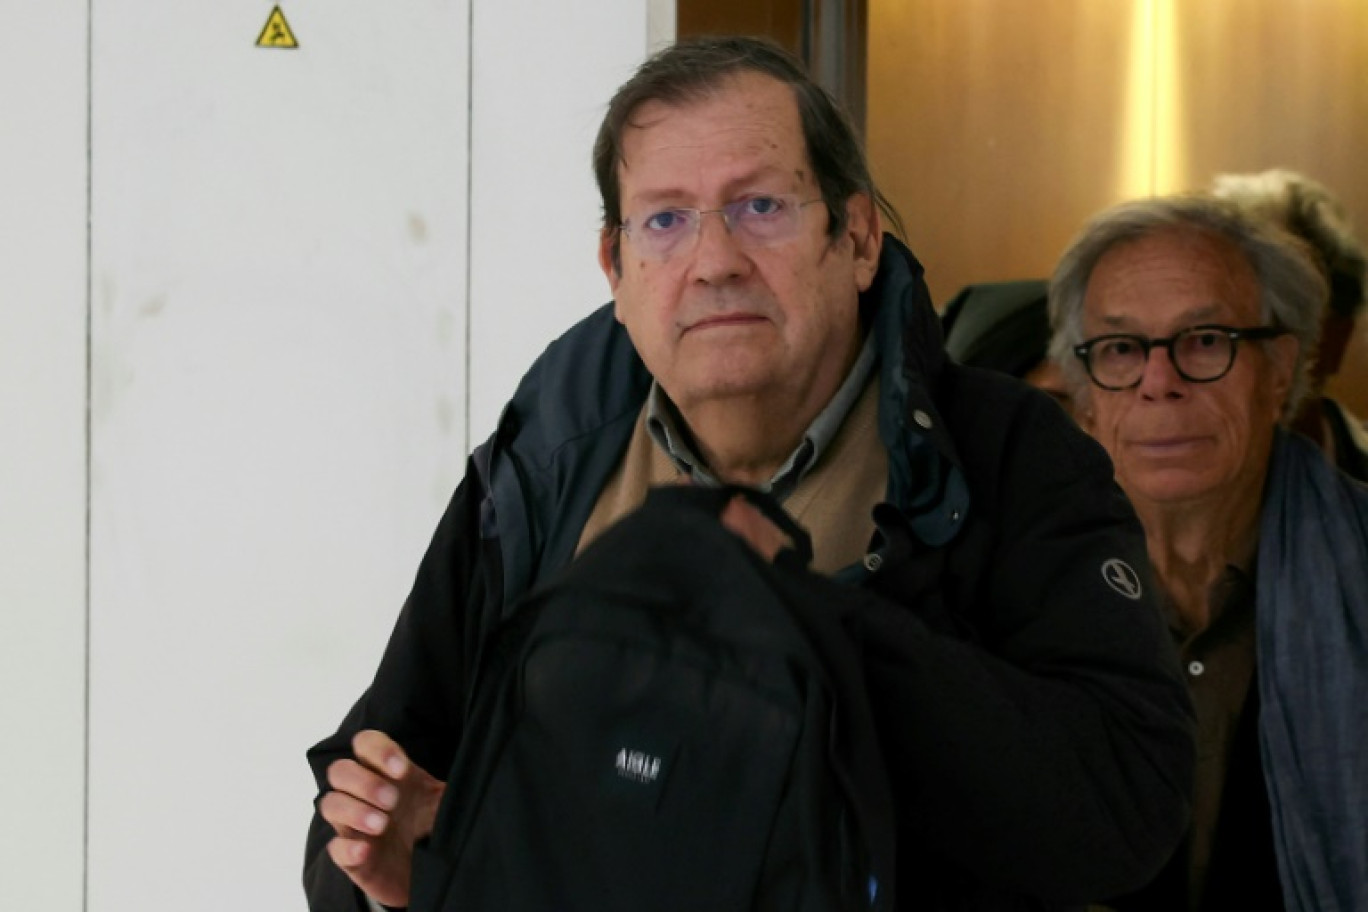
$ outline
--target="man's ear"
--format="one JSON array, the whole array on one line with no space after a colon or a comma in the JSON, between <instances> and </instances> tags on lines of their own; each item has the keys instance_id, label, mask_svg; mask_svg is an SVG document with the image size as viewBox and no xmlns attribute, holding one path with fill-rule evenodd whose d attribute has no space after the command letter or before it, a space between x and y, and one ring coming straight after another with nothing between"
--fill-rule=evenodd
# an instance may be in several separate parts
<instances>
[{"instance_id":1,"label":"man's ear","mask_svg":"<svg viewBox=\"0 0 1368 912\"><path fill-rule=\"evenodd\" d=\"M1353 338L1356 318L1332 311L1326 314L1322 323L1322 330L1317 350L1316 362L1313 366L1314 385L1322 385L1325 380L1336 375L1339 371L1348 347Z\"/></svg>"},{"instance_id":2,"label":"man's ear","mask_svg":"<svg viewBox=\"0 0 1368 912\"><path fill-rule=\"evenodd\" d=\"M610 286L610 290L616 296L617 288L621 278L620 239L618 230L606 228L601 228L598 249L598 262Z\"/></svg>"},{"instance_id":3,"label":"man's ear","mask_svg":"<svg viewBox=\"0 0 1368 912\"><path fill-rule=\"evenodd\" d=\"M1072 411L1073 416L1079 427L1090 435L1096 438L1096 426L1095 415L1091 399L1092 395L1091 391L1085 391L1082 396L1074 400Z\"/></svg>"},{"instance_id":4,"label":"man's ear","mask_svg":"<svg viewBox=\"0 0 1368 912\"><path fill-rule=\"evenodd\" d=\"M1266 343L1271 369L1270 380L1275 421L1281 420L1286 410L1287 398L1292 389L1301 342L1294 336L1289 334L1274 338Z\"/></svg>"},{"instance_id":5,"label":"man's ear","mask_svg":"<svg viewBox=\"0 0 1368 912\"><path fill-rule=\"evenodd\" d=\"M855 269L855 278L858 289L862 292L868 289L878 268L883 236L880 211L868 194L858 193L851 196L846 202L846 232L852 243L852 253Z\"/></svg>"}]
</instances>

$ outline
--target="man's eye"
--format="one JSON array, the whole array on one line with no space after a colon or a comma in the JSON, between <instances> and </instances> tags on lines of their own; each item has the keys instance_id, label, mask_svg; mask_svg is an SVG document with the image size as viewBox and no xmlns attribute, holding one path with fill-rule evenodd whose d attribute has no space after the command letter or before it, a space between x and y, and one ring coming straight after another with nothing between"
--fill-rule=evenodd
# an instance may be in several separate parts
<instances>
[{"instance_id":1,"label":"man's eye","mask_svg":"<svg viewBox=\"0 0 1368 912\"><path fill-rule=\"evenodd\" d=\"M646 231L653 233L666 233L678 230L684 227L687 222L687 216L679 210L664 210L647 217L642 224Z\"/></svg>"},{"instance_id":2,"label":"man's eye","mask_svg":"<svg viewBox=\"0 0 1368 912\"><path fill-rule=\"evenodd\" d=\"M1126 357L1132 355L1138 351L1139 347L1134 340L1126 339L1114 339L1106 342L1102 347L1102 354L1106 357Z\"/></svg>"},{"instance_id":3,"label":"man's eye","mask_svg":"<svg viewBox=\"0 0 1368 912\"><path fill-rule=\"evenodd\" d=\"M1194 334L1190 338L1190 345L1196 348L1211 348L1217 346L1221 340L1219 334L1212 332L1203 332Z\"/></svg>"},{"instance_id":4,"label":"man's eye","mask_svg":"<svg viewBox=\"0 0 1368 912\"><path fill-rule=\"evenodd\" d=\"M757 196L746 200L742 212L745 216L774 216L783 210L784 205L781 199L769 196Z\"/></svg>"}]
</instances>

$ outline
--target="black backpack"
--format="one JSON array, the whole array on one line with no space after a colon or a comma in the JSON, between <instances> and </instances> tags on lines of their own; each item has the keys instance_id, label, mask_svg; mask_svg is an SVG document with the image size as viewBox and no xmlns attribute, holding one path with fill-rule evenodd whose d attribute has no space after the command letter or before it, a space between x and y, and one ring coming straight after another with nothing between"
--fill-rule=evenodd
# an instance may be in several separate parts
<instances>
[{"instance_id":1,"label":"black backpack","mask_svg":"<svg viewBox=\"0 0 1368 912\"><path fill-rule=\"evenodd\" d=\"M482 655L466 728L432 835L416 848L410 910L421 912L491 912L501 910L588 912L711 912L715 910L893 910L893 808L857 656L831 597L843 588L804 569L812 551L806 535L769 497L738 488L671 487L652 489L644 506L605 532L583 554L522 600ZM797 544L770 565L718 522L721 508L740 491L757 503Z\"/></svg>"}]
</instances>

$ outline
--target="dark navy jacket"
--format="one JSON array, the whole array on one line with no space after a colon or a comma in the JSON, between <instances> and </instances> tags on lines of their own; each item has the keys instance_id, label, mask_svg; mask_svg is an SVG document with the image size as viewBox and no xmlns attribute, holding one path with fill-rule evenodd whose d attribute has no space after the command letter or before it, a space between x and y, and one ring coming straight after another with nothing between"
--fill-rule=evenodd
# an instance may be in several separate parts
<instances>
[{"instance_id":1,"label":"dark navy jacket","mask_svg":"<svg viewBox=\"0 0 1368 912\"><path fill-rule=\"evenodd\" d=\"M876 509L872 559L837 576L851 585L853 629L867 657L867 676L897 795L900 906L910 909L1056 909L1123 892L1152 878L1176 845L1185 827L1192 766L1191 711L1174 650L1159 614L1142 532L1101 448L1077 428L1051 399L1011 379L949 363L918 263L898 241L887 237L875 284L861 297L862 317L875 336L880 362L879 432L889 454L888 500ZM552 344L524 378L492 438L477 450L432 540L373 682L334 734L308 754L321 791L328 763L348 755L350 738L364 727L386 731L427 771L444 778L461 737L467 689L484 638L514 599L571 557L585 521L626 446L651 379L606 305ZM364 910L364 902L325 854L332 830L315 814L307 845L305 883L312 910Z\"/></svg>"}]
</instances>

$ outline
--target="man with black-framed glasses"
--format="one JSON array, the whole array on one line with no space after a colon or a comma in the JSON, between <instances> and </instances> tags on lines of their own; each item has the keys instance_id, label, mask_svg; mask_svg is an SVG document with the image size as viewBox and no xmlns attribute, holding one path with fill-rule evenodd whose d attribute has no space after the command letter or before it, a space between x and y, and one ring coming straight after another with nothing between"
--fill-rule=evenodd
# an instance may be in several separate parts
<instances>
[{"instance_id":1,"label":"man with black-framed glasses","mask_svg":"<svg viewBox=\"0 0 1368 912\"><path fill-rule=\"evenodd\" d=\"M1108 901L1116 910L1368 908L1368 653L1362 635L1368 624L1368 492L1330 466L1311 442L1282 429L1302 399L1319 331L1326 281L1299 242L1249 218L1228 202L1200 197L1174 197L1123 203L1092 220L1060 259L1050 286L1051 352L1074 391L1077 420L1109 450L1118 478L1146 528L1148 551L1164 592L1168 623L1182 655L1197 715L1198 759L1192 824L1184 845L1158 877L1140 892Z\"/></svg>"}]
</instances>

